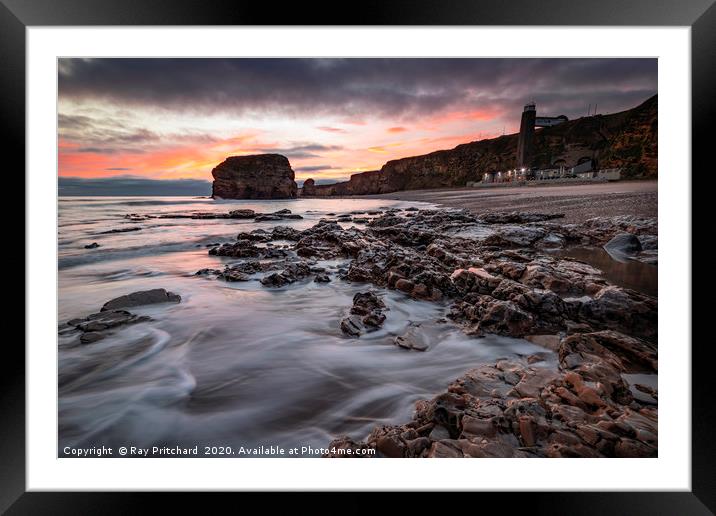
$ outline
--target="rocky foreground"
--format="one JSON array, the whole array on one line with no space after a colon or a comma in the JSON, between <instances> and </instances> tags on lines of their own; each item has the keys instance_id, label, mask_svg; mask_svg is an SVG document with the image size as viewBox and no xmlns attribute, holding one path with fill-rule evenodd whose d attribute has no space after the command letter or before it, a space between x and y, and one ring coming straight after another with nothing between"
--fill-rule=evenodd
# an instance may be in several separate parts
<instances>
[{"instance_id":1,"label":"rocky foreground","mask_svg":"<svg viewBox=\"0 0 716 516\"><path fill-rule=\"evenodd\" d=\"M526 357L506 358L490 364L465 364L466 373L432 399L418 402L413 420L398 426L377 426L363 442L346 435L329 444L333 456L347 456L340 450L374 448L377 456L394 457L652 457L657 455L657 391L649 386L627 380L624 375L657 373L657 299L604 281L599 270L576 260L561 257L553 250L573 246L604 246L618 258L656 263L657 228L655 219L629 216L594 218L578 224L564 224L559 215L515 212L475 215L465 210L420 210L409 208L333 215L302 231L282 225L237 234L236 241L210 247L209 255L235 258L222 269L201 269L196 275L226 281L260 281L265 288L276 288L303 281L326 283L338 279L367 285L365 290L357 294L336 329L354 340L382 326L390 314L379 293L383 288L399 290L414 299L446 305L446 324L456 324L468 335L496 334L521 338L546 347L545 352ZM68 324L82 333L82 342L91 343L107 329L137 321L132 314L115 310L142 302L135 297L127 296L109 303L101 313ZM430 336L415 324L393 342L407 352L431 352ZM349 259L336 273L320 264L322 260ZM177 301L173 294L159 291L148 296L154 301ZM256 218L258 214L236 212L224 218ZM292 214L286 210L272 214L278 220ZM340 222L355 222L362 227L343 227Z\"/></svg>"},{"instance_id":2,"label":"rocky foreground","mask_svg":"<svg viewBox=\"0 0 716 516\"><path fill-rule=\"evenodd\" d=\"M376 448L379 457L649 457L657 454L657 392L646 385L629 386L623 374L657 374L657 299L606 282L595 268L576 260L560 258L549 251L570 246L603 246L622 258L656 262L657 229L655 220L635 217L595 218L581 224L562 224L558 216L532 213L498 213L476 216L464 210L390 210L373 217L347 214L323 220L308 230L298 231L284 226L238 234L236 242L212 248L210 254L244 259L222 270L204 269L197 274L214 275L226 281L249 281L254 273L265 273L260 280L265 287L279 287L302 280L331 281L318 260L350 258L350 264L339 272L340 279L400 291L413 298L430 302L449 303L448 317L470 335L496 334L526 338L558 354L558 367L548 367L539 354L522 359L506 359L469 370L435 398L417 403L414 420L398 426L379 426L362 442L347 436L332 441L330 449ZM381 326L390 315L377 293L369 289L356 295L339 329L354 339ZM410 327L405 334L395 338L395 345L412 352L429 350L430 343L418 327ZM342 227L337 221L367 221L365 229ZM474 227L485 231L483 239L460 237ZM333 456L346 456L338 450Z\"/></svg>"}]
</instances>

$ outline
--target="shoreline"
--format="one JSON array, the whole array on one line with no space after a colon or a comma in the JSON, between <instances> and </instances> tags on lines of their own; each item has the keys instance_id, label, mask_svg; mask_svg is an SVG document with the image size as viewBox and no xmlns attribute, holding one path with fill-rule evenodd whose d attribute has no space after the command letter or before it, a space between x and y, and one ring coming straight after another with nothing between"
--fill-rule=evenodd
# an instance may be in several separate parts
<instances>
[{"instance_id":1,"label":"shoreline","mask_svg":"<svg viewBox=\"0 0 716 516\"><path fill-rule=\"evenodd\" d=\"M658 214L658 199L657 180L632 180L624 181L574 184L564 183L482 188L470 187L451 187L435 189L411 190L396 191L391 193L345 196L305 197L309 199L386 199L403 201L424 202L446 207L467 209L477 215L494 211L537 211L550 214L564 214L564 222L579 223L594 217L629 215L657 218Z\"/></svg>"}]
</instances>

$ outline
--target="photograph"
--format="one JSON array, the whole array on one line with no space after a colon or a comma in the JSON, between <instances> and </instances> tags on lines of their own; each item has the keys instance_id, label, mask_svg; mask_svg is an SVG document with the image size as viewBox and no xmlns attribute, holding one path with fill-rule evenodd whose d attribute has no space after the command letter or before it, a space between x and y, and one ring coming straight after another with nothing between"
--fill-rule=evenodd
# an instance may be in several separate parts
<instances>
[{"instance_id":1,"label":"photograph","mask_svg":"<svg viewBox=\"0 0 716 516\"><path fill-rule=\"evenodd\" d=\"M658 144L659 60L655 57L57 57L57 458L658 458Z\"/></svg>"}]
</instances>

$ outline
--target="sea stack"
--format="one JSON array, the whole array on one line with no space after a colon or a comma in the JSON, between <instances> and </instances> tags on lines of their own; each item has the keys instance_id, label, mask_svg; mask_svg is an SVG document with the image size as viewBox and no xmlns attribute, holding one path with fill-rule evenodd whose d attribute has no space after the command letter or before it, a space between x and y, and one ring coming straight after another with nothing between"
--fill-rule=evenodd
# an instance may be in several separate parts
<instances>
[{"instance_id":1,"label":"sea stack","mask_svg":"<svg viewBox=\"0 0 716 516\"><path fill-rule=\"evenodd\" d=\"M276 199L297 198L297 186L294 173L287 158L278 154L262 154L258 155L236 156L228 157L211 171L214 179L212 189L212 197L216 199Z\"/></svg>"}]
</instances>

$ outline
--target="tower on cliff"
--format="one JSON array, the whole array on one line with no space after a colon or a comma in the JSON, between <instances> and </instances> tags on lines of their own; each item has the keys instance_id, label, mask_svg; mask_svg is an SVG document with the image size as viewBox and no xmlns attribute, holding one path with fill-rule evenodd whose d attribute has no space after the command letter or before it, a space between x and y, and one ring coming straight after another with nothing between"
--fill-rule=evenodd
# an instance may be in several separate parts
<instances>
[{"instance_id":1,"label":"tower on cliff","mask_svg":"<svg viewBox=\"0 0 716 516\"><path fill-rule=\"evenodd\" d=\"M536 109L534 103L529 103L524 106L522 115L519 136L517 152L517 167L529 167L531 162L536 118Z\"/></svg>"}]
</instances>

